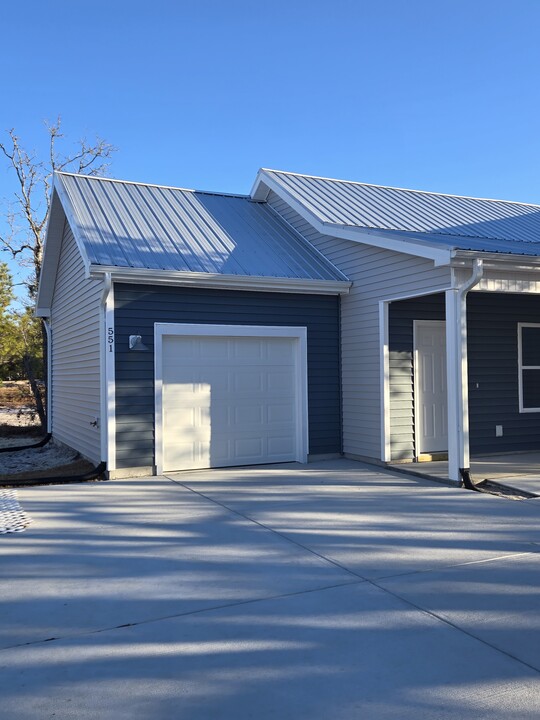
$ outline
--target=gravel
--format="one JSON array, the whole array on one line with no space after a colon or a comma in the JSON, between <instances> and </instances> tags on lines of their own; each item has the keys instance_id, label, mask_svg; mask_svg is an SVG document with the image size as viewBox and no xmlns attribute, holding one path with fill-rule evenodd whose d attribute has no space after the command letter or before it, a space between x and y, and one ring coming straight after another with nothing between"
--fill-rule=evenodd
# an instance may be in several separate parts
<instances>
[{"instance_id":1,"label":"gravel","mask_svg":"<svg viewBox=\"0 0 540 720\"><path fill-rule=\"evenodd\" d=\"M57 445L52 441L40 448L9 452L0 453L0 476L57 467L75 461L78 456L77 452L63 446ZM11 438L1 438L3 447L7 447L18 444L29 444L37 440L29 438L23 440L19 437L15 439Z\"/></svg>"}]
</instances>

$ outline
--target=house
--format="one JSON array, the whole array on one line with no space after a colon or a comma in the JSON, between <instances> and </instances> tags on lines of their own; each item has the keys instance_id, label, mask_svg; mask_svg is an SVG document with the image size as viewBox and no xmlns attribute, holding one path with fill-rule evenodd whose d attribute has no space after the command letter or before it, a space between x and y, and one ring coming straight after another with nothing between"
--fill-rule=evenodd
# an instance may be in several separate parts
<instances>
[{"instance_id":1,"label":"house","mask_svg":"<svg viewBox=\"0 0 540 720\"><path fill-rule=\"evenodd\" d=\"M448 453L450 477L457 481L469 466L469 454L537 450L540 425L540 206L398 189L262 169L258 173L250 196L231 196L63 174L55 178L37 310L50 326L51 368L50 419L53 436L94 460L106 460L110 475L295 460L339 454L380 463L412 461L438 453Z\"/></svg>"}]
</instances>

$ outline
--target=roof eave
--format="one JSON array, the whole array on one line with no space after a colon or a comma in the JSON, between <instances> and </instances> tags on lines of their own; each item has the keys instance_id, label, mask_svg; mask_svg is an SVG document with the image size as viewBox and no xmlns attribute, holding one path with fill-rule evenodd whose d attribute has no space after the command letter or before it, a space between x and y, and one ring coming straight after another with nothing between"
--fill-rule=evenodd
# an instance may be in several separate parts
<instances>
[{"instance_id":1,"label":"roof eave","mask_svg":"<svg viewBox=\"0 0 540 720\"><path fill-rule=\"evenodd\" d=\"M100 277L106 273L110 273L113 281L140 284L152 284L234 290L280 292L334 295L347 294L352 284L350 281L314 279L268 277L227 275L185 271L172 271L141 268L124 268L113 266L90 265L90 277Z\"/></svg>"},{"instance_id":2,"label":"roof eave","mask_svg":"<svg viewBox=\"0 0 540 720\"><path fill-rule=\"evenodd\" d=\"M40 279L36 299L35 315L39 317L48 317L50 314L63 236L63 228L66 221L70 226L85 268L85 273L88 277L90 263L82 238L79 234L72 205L59 176L55 173L52 186L50 207L48 216L43 249L43 259Z\"/></svg>"},{"instance_id":3,"label":"roof eave","mask_svg":"<svg viewBox=\"0 0 540 720\"><path fill-rule=\"evenodd\" d=\"M362 243L405 254L431 259L436 266L449 265L452 258L452 248L442 248L438 245L427 241L415 242L381 230L350 226L346 226L323 221L301 203L268 172L264 169L260 169L255 180L251 193L251 200L258 202L263 202L267 200L268 194L272 190L280 197L296 212L322 234Z\"/></svg>"}]
</instances>

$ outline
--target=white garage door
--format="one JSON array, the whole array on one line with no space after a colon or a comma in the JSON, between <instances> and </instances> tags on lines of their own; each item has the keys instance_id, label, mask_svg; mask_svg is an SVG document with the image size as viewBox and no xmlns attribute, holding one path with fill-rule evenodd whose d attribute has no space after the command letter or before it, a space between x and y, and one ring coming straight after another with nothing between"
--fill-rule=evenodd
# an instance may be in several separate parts
<instances>
[{"instance_id":1,"label":"white garage door","mask_svg":"<svg viewBox=\"0 0 540 720\"><path fill-rule=\"evenodd\" d=\"M163 471L291 461L303 459L302 436L302 404L298 384L299 340L293 337L253 337L164 335L162 339L162 435Z\"/></svg>"}]
</instances>

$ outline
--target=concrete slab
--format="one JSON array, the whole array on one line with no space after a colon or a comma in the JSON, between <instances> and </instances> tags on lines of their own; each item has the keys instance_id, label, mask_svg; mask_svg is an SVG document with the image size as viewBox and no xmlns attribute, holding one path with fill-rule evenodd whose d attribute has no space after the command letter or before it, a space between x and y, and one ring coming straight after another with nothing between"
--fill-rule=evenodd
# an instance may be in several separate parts
<instances>
[{"instance_id":1,"label":"concrete slab","mask_svg":"<svg viewBox=\"0 0 540 720\"><path fill-rule=\"evenodd\" d=\"M516 489L540 495L540 453L536 452L481 456L470 458L471 473L475 481L490 479L512 487ZM433 478L448 482L448 461L435 461L431 462L396 464L392 467L403 473L410 473L420 477Z\"/></svg>"},{"instance_id":2,"label":"concrete slab","mask_svg":"<svg viewBox=\"0 0 540 720\"><path fill-rule=\"evenodd\" d=\"M177 482L277 531L293 541L331 559L366 578L375 578L439 568L529 551L534 543L540 543L539 504L512 501L380 471L351 461L334 461L305 466L301 472L288 466L184 473L171 475Z\"/></svg>"},{"instance_id":3,"label":"concrete slab","mask_svg":"<svg viewBox=\"0 0 540 720\"><path fill-rule=\"evenodd\" d=\"M152 478L83 485L30 488L19 492L20 503L34 520L27 532L0 537L0 634L6 647L0 649L0 714L14 720L53 717L78 720L96 719L293 720L425 720L529 720L540 716L536 582L540 544L539 502L515 502L391 474L349 461L333 461L300 468L291 466L191 473L181 476L192 490L168 480Z\"/></svg>"},{"instance_id":4,"label":"concrete slab","mask_svg":"<svg viewBox=\"0 0 540 720\"><path fill-rule=\"evenodd\" d=\"M435 720L534 720L540 715L540 693L537 673L499 652L366 583L275 600L269 600L147 624L0 652L0 688L3 714L11 720L57 717L67 720L159 720L172 717L184 720L276 720Z\"/></svg>"},{"instance_id":5,"label":"concrete slab","mask_svg":"<svg viewBox=\"0 0 540 720\"><path fill-rule=\"evenodd\" d=\"M0 546L0 566L3 572L0 587L0 648L195 611L242 601L358 581L354 575L213 503L166 480L153 478L94 484L32 488L18 491L20 502L34 520L26 532L3 537Z\"/></svg>"},{"instance_id":6,"label":"concrete slab","mask_svg":"<svg viewBox=\"0 0 540 720\"><path fill-rule=\"evenodd\" d=\"M540 557L537 553L469 565L426 574L420 574L380 581L379 584L411 602L436 614L484 641L540 671Z\"/></svg>"}]
</instances>

